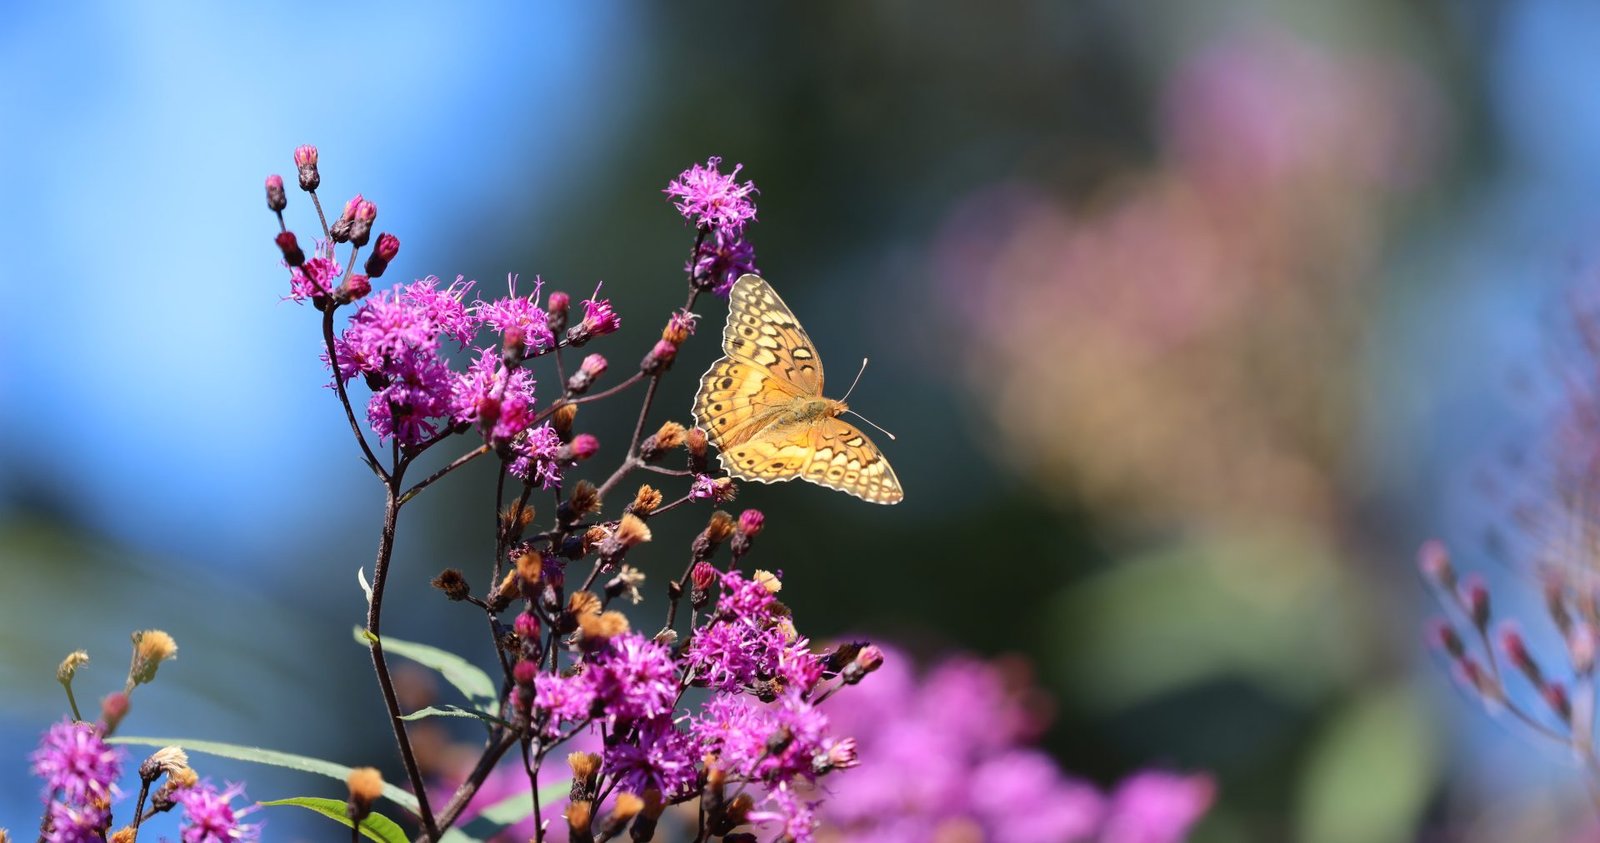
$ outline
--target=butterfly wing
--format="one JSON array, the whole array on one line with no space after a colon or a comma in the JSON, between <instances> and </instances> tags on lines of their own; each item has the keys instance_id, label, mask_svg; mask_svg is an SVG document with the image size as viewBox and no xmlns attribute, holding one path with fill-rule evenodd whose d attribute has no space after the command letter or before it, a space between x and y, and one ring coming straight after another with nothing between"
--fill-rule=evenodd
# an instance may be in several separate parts
<instances>
[{"instance_id":1,"label":"butterfly wing","mask_svg":"<svg viewBox=\"0 0 1600 843\"><path fill-rule=\"evenodd\" d=\"M728 356L763 368L796 396L821 397L824 379L822 366L814 345L793 314L769 284L759 276L747 273L737 280L729 293L729 316L723 332L723 348Z\"/></svg>"},{"instance_id":2,"label":"butterfly wing","mask_svg":"<svg viewBox=\"0 0 1600 843\"><path fill-rule=\"evenodd\" d=\"M819 397L824 375L813 345L796 318L765 280L751 273L738 278L729 295L729 315L723 331L724 354L702 377L692 413L719 450L747 441L775 418L776 414L796 398Z\"/></svg>"},{"instance_id":3,"label":"butterfly wing","mask_svg":"<svg viewBox=\"0 0 1600 843\"><path fill-rule=\"evenodd\" d=\"M796 425L758 431L746 442L723 449L719 457L724 468L735 478L766 483L781 482L797 478L844 492L873 503L894 504L904 499L903 490L891 466L876 445L855 426L831 416L810 425Z\"/></svg>"}]
</instances>

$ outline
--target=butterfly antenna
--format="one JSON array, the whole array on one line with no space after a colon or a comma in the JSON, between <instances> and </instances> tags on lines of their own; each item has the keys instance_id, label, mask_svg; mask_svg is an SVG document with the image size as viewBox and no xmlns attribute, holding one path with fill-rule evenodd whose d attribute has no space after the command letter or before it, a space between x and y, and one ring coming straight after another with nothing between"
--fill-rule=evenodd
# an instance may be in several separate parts
<instances>
[{"instance_id":1,"label":"butterfly antenna","mask_svg":"<svg viewBox=\"0 0 1600 843\"><path fill-rule=\"evenodd\" d=\"M848 413L855 416L885 435L892 441L897 440L893 434L874 423L870 420L852 410L847 410Z\"/></svg>"},{"instance_id":2,"label":"butterfly antenna","mask_svg":"<svg viewBox=\"0 0 1600 843\"><path fill-rule=\"evenodd\" d=\"M868 362L868 358L863 358L861 367L851 386L841 400L846 402L863 375Z\"/></svg>"}]
</instances>

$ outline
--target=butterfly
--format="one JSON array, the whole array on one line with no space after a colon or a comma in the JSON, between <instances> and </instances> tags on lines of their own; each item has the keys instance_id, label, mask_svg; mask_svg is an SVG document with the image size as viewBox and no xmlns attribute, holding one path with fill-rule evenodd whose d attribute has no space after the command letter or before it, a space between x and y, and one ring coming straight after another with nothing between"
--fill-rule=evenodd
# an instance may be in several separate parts
<instances>
[{"instance_id":1,"label":"butterfly","mask_svg":"<svg viewBox=\"0 0 1600 843\"><path fill-rule=\"evenodd\" d=\"M767 281L751 273L739 277L729 292L729 316L723 332L724 357L716 361L702 377L693 407L693 416L719 450L720 465L735 479L772 483L800 478L878 504L896 504L904 498L903 490L892 468L876 445L857 428L837 417L848 410L844 402L823 397L823 368L814 346L798 321Z\"/></svg>"}]
</instances>

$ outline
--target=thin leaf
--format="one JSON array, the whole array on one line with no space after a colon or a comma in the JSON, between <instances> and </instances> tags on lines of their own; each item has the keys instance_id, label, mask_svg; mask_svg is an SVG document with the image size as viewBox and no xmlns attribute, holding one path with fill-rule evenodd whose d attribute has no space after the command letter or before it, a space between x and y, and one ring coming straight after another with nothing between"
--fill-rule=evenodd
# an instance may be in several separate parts
<instances>
[{"instance_id":1,"label":"thin leaf","mask_svg":"<svg viewBox=\"0 0 1600 843\"><path fill-rule=\"evenodd\" d=\"M495 684L488 674L456 655L435 647L388 637L384 637L381 642L385 651L410 659L435 670L470 699L474 701L492 704L498 702L498 694ZM371 640L370 634L362 627L355 627L354 632L355 640L366 647Z\"/></svg>"},{"instance_id":2,"label":"thin leaf","mask_svg":"<svg viewBox=\"0 0 1600 843\"><path fill-rule=\"evenodd\" d=\"M265 764L322 775L343 782L347 781L352 768L332 762L278 751L218 742L173 738L160 738L117 736L109 739L109 743L161 747L177 745L188 751ZM417 800L413 795L391 784L385 783L382 794L391 801L416 815L419 810Z\"/></svg>"},{"instance_id":3,"label":"thin leaf","mask_svg":"<svg viewBox=\"0 0 1600 843\"><path fill-rule=\"evenodd\" d=\"M507 722L488 713L466 709L452 705L443 706L429 706L401 717L400 719L409 721L432 717L452 717L475 718L486 722L510 726Z\"/></svg>"},{"instance_id":4,"label":"thin leaf","mask_svg":"<svg viewBox=\"0 0 1600 843\"><path fill-rule=\"evenodd\" d=\"M352 821L346 814L346 803L335 799L312 797L295 797L286 799L260 802L261 806L295 806L305 808L334 820L346 827L352 827ZM374 812L362 821L360 831L364 837L382 843L409 843L409 838L400 826L381 814Z\"/></svg>"},{"instance_id":5,"label":"thin leaf","mask_svg":"<svg viewBox=\"0 0 1600 843\"><path fill-rule=\"evenodd\" d=\"M502 827L516 824L530 818L533 813L531 798L528 793L517 793L488 806L478 814L478 819L486 820ZM556 782L540 789L540 803L548 808L553 801L570 794L570 782ZM546 812L547 817L552 814Z\"/></svg>"},{"instance_id":6,"label":"thin leaf","mask_svg":"<svg viewBox=\"0 0 1600 843\"><path fill-rule=\"evenodd\" d=\"M365 576L364 570L364 566L360 566L357 571L358 577L358 583L364 593L368 606L370 607L373 597L372 589Z\"/></svg>"}]
</instances>

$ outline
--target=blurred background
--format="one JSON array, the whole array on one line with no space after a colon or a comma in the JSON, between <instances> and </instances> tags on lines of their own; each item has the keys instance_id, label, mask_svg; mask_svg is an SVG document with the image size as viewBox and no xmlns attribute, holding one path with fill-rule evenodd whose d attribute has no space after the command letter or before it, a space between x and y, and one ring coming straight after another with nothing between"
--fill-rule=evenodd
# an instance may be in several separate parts
<instances>
[{"instance_id":1,"label":"blurred background","mask_svg":"<svg viewBox=\"0 0 1600 843\"><path fill-rule=\"evenodd\" d=\"M1210 772L1217 801L1194 841L1594 840L1579 770L1460 695L1419 635L1430 604L1410 557L1424 537L1448 537L1467 564L1486 561L1500 498L1485 488L1547 418L1548 335L1566 291L1600 267L1600 6L1567 1L875 3L795 9L601 4L504 8L5 4L0 11L0 154L12 175L0 320L0 825L30 829L39 810L25 755L64 705L51 671L69 649L91 652L81 691L93 699L119 682L130 629L164 627L183 651L139 696L124 732L234 740L398 771L365 651L345 641L365 610L354 569L371 561L382 502L326 389L315 312L289 303L259 185L302 143L317 143L328 201L364 192L404 244L392 278L466 275L493 293L510 271L585 296L602 279L626 325L603 349L620 366L647 347L658 319L679 302L689 234L660 191L680 169L718 154L760 186L757 263L808 327L841 387L861 356L874 360L850 404L900 437L884 446L909 494L903 506L881 509L804 484L744 488L739 502L768 512L759 563L787 571L785 594L811 636L881 636L928 660L950 652L1025 657L1054 710L1042 742L1066 770L1103 785L1144 767ZM477 465L421 498L402 527L385 630L482 657L481 624L425 587L441 567L483 568L494 475ZM665 380L659 416L685 421L695 378L716 353L704 331ZM208 759L202 771L268 799L310 791L305 778ZM268 839L325 839L325 820L277 813ZM593 415L602 443L624 441L632 409ZM309 202L291 190L290 227L314 228ZM724 318L717 300L699 309L712 327Z\"/></svg>"}]
</instances>

